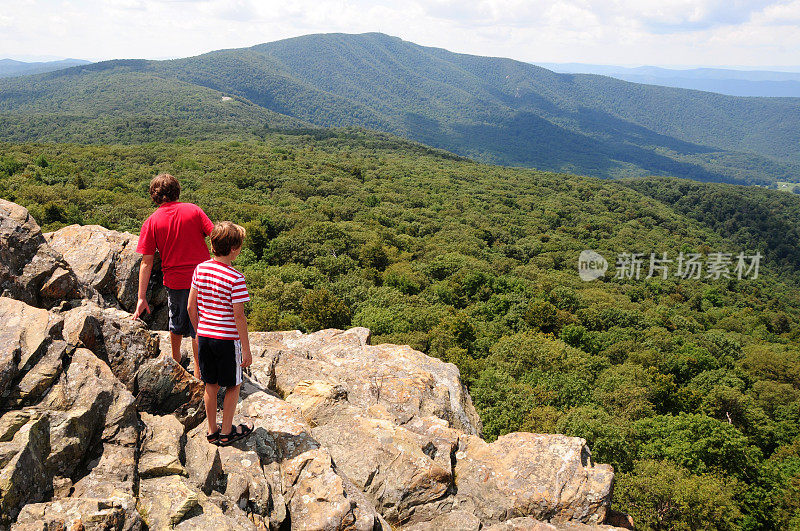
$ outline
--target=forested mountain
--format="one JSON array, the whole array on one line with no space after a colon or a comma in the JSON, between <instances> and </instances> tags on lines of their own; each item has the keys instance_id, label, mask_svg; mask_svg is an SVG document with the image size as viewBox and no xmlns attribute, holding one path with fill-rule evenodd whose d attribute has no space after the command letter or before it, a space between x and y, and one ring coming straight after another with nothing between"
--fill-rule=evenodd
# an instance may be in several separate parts
<instances>
[{"instance_id":1,"label":"forested mountain","mask_svg":"<svg viewBox=\"0 0 800 531\"><path fill-rule=\"evenodd\" d=\"M63 69L74 66L89 64L89 61L74 59L68 59L40 62L26 62L9 59L0 59L0 78L5 77L11 77L35 74Z\"/></svg>"},{"instance_id":2,"label":"forested mountain","mask_svg":"<svg viewBox=\"0 0 800 531\"><path fill-rule=\"evenodd\" d=\"M663 202L682 214L699 221L719 234L733 244L752 249L757 249L788 275L800 270L800 199L794 194L760 188L751 188L733 185L700 183L684 180L654 177L639 179L624 179L624 184L644 194Z\"/></svg>"},{"instance_id":3,"label":"forested mountain","mask_svg":"<svg viewBox=\"0 0 800 531\"><path fill-rule=\"evenodd\" d=\"M599 65L572 63L537 63L556 72L576 74L580 73L606 75L619 79L632 82L707 91L736 96L779 97L800 97L800 66L796 72L782 71L736 70L715 68L671 69L648 66L630 68L607 65Z\"/></svg>"},{"instance_id":4,"label":"forested mountain","mask_svg":"<svg viewBox=\"0 0 800 531\"><path fill-rule=\"evenodd\" d=\"M0 133L7 140L68 138L77 126L46 128L35 118L39 113L54 109L59 99L82 99L80 107L70 110L104 117L128 100L139 101L142 112L173 116L199 124L227 124L241 119L247 125L281 126L290 119L254 114L248 119L235 115L204 112L193 105L183 105L194 90L236 97L250 111L256 106L318 126L359 126L390 132L482 161L602 176L671 175L701 180L768 184L778 180L795 180L800 174L800 99L736 98L717 94L629 83L602 76L558 74L540 67L508 59L464 55L418 45L378 33L357 35L335 34L311 35L241 49L223 50L189 58L166 61L110 61L51 74L0 81L0 119L17 124L12 137L5 127ZM179 89L171 99L164 94L175 86ZM129 78L146 79L147 83L131 83ZM115 89L107 86L122 78Z\"/></svg>"},{"instance_id":5,"label":"forested mountain","mask_svg":"<svg viewBox=\"0 0 800 531\"><path fill-rule=\"evenodd\" d=\"M229 131L241 132L251 128L304 126L300 121L274 112L240 98L232 98L216 90L147 72L148 61L122 60L100 65L93 64L45 74L0 80L0 137L14 141L26 140L32 136L40 140L79 142L138 142L206 134L213 136Z\"/></svg>"},{"instance_id":6,"label":"forested mountain","mask_svg":"<svg viewBox=\"0 0 800 531\"><path fill-rule=\"evenodd\" d=\"M229 219L247 226L246 248L235 263L246 275L252 301L247 307L250 330L314 330L330 327L367 326L376 342L404 343L457 365L482 418L487 440L509 432L563 433L587 438L594 461L615 465L615 508L632 514L638 529L792 529L800 525L800 310L796 237L800 195L756 188L661 179L612 181L481 164L386 134L332 129L306 132L263 132L257 140L197 141L192 138L132 145L0 144L0 197L23 204L50 231L71 223L94 224L136 232L153 208L146 190L151 176L166 170L181 179L183 200L199 203L214 220ZM617 278L616 256L624 252L699 255L705 265L718 253L766 253L757 278L702 275L698 278L649 276L646 258L640 278ZM580 251L594 248L611 262L608 273L597 281L583 282L575 269Z\"/></svg>"}]
</instances>

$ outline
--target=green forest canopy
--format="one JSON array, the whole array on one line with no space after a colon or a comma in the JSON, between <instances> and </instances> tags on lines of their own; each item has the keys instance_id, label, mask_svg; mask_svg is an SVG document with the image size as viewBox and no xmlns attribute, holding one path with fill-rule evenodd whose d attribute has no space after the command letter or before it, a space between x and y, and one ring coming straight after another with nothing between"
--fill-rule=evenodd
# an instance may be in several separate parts
<instances>
[{"instance_id":1,"label":"green forest canopy","mask_svg":"<svg viewBox=\"0 0 800 531\"><path fill-rule=\"evenodd\" d=\"M783 236L797 232L799 197L775 191L659 179L618 182L480 164L389 136L354 130L332 130L310 134L264 133L262 139L160 142L137 145L0 144L0 197L23 204L47 231L76 222L136 232L153 207L146 192L150 177L165 170L179 177L183 187L182 199L200 204L213 220L230 219L248 227L247 247L235 264L245 273L253 299L248 309L251 330L364 326L371 328L374 342L405 343L458 366L484 422L487 440L512 431L557 432L587 438L595 461L612 463L617 473L614 508L631 513L641 529L772 529L800 527L800 294L797 289L798 249ZM613 279L613 258L618 252L752 253L760 249L766 255L758 279ZM576 272L577 256L584 249L594 249L609 259L612 270L600 281L582 282ZM734 230L726 220L746 203L751 219ZM720 208L708 209L703 198L713 198Z\"/></svg>"}]
</instances>

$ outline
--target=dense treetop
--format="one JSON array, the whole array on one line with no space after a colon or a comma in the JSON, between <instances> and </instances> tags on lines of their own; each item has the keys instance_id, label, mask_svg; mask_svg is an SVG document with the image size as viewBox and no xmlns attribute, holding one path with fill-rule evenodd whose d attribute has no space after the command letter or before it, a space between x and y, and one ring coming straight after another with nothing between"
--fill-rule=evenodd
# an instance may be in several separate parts
<instances>
[{"instance_id":1,"label":"dense treetop","mask_svg":"<svg viewBox=\"0 0 800 531\"><path fill-rule=\"evenodd\" d=\"M617 471L616 508L631 513L642 529L771 529L800 527L800 294L797 290L796 214L800 197L778 191L665 179L611 181L480 164L391 136L352 130L278 132L254 129L234 140L208 141L193 138L140 144L0 144L0 197L22 203L49 231L74 222L136 232L153 209L146 191L151 176L167 170L181 179L183 200L197 202L215 220L230 219L247 226L247 247L235 264L245 273L253 299L248 310L252 330L368 326L377 342L406 343L458 366L484 421L487 440L517 430L566 433L587 438L595 461L612 463ZM765 255L758 278L645 278L614 279L617 252L697 254L707 261L715 253L760 252ZM609 271L601 280L581 282L576 267L580 251L594 248L611 262ZM747 210L748 218L736 217L736 205Z\"/></svg>"}]
</instances>

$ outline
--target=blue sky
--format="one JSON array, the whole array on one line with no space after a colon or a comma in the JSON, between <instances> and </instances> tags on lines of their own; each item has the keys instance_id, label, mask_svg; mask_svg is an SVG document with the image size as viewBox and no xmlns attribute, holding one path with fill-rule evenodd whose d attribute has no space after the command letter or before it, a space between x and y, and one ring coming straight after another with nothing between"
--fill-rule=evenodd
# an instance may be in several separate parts
<instances>
[{"instance_id":1,"label":"blue sky","mask_svg":"<svg viewBox=\"0 0 800 531\"><path fill-rule=\"evenodd\" d=\"M317 0L85 0L0 0L0 56L28 60L41 57L72 57L96 60L115 58L160 58L189 56L221 48L241 47L309 33L379 31L424 45L437 46L464 53L509 57L530 62L579 62L601 64L679 66L739 66L757 68L800 65L800 0L605 0L573 0L551 1L529 0L413 0L409 1Z\"/></svg>"}]
</instances>

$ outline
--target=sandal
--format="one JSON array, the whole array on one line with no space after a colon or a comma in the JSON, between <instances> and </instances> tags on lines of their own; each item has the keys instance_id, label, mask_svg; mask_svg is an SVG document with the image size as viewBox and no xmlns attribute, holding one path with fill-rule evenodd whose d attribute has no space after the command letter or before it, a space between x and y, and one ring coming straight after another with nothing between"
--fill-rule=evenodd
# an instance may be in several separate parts
<instances>
[{"instance_id":1,"label":"sandal","mask_svg":"<svg viewBox=\"0 0 800 531\"><path fill-rule=\"evenodd\" d=\"M253 431L253 427L243 424L238 424L238 426L232 427L232 431L228 434L223 434L219 431L219 437L216 444L219 446L227 446L250 435Z\"/></svg>"},{"instance_id":2,"label":"sandal","mask_svg":"<svg viewBox=\"0 0 800 531\"><path fill-rule=\"evenodd\" d=\"M206 436L208 442L213 444L217 442L221 434L221 425L219 422L217 425L217 429L214 433L210 434L207 433Z\"/></svg>"}]
</instances>

